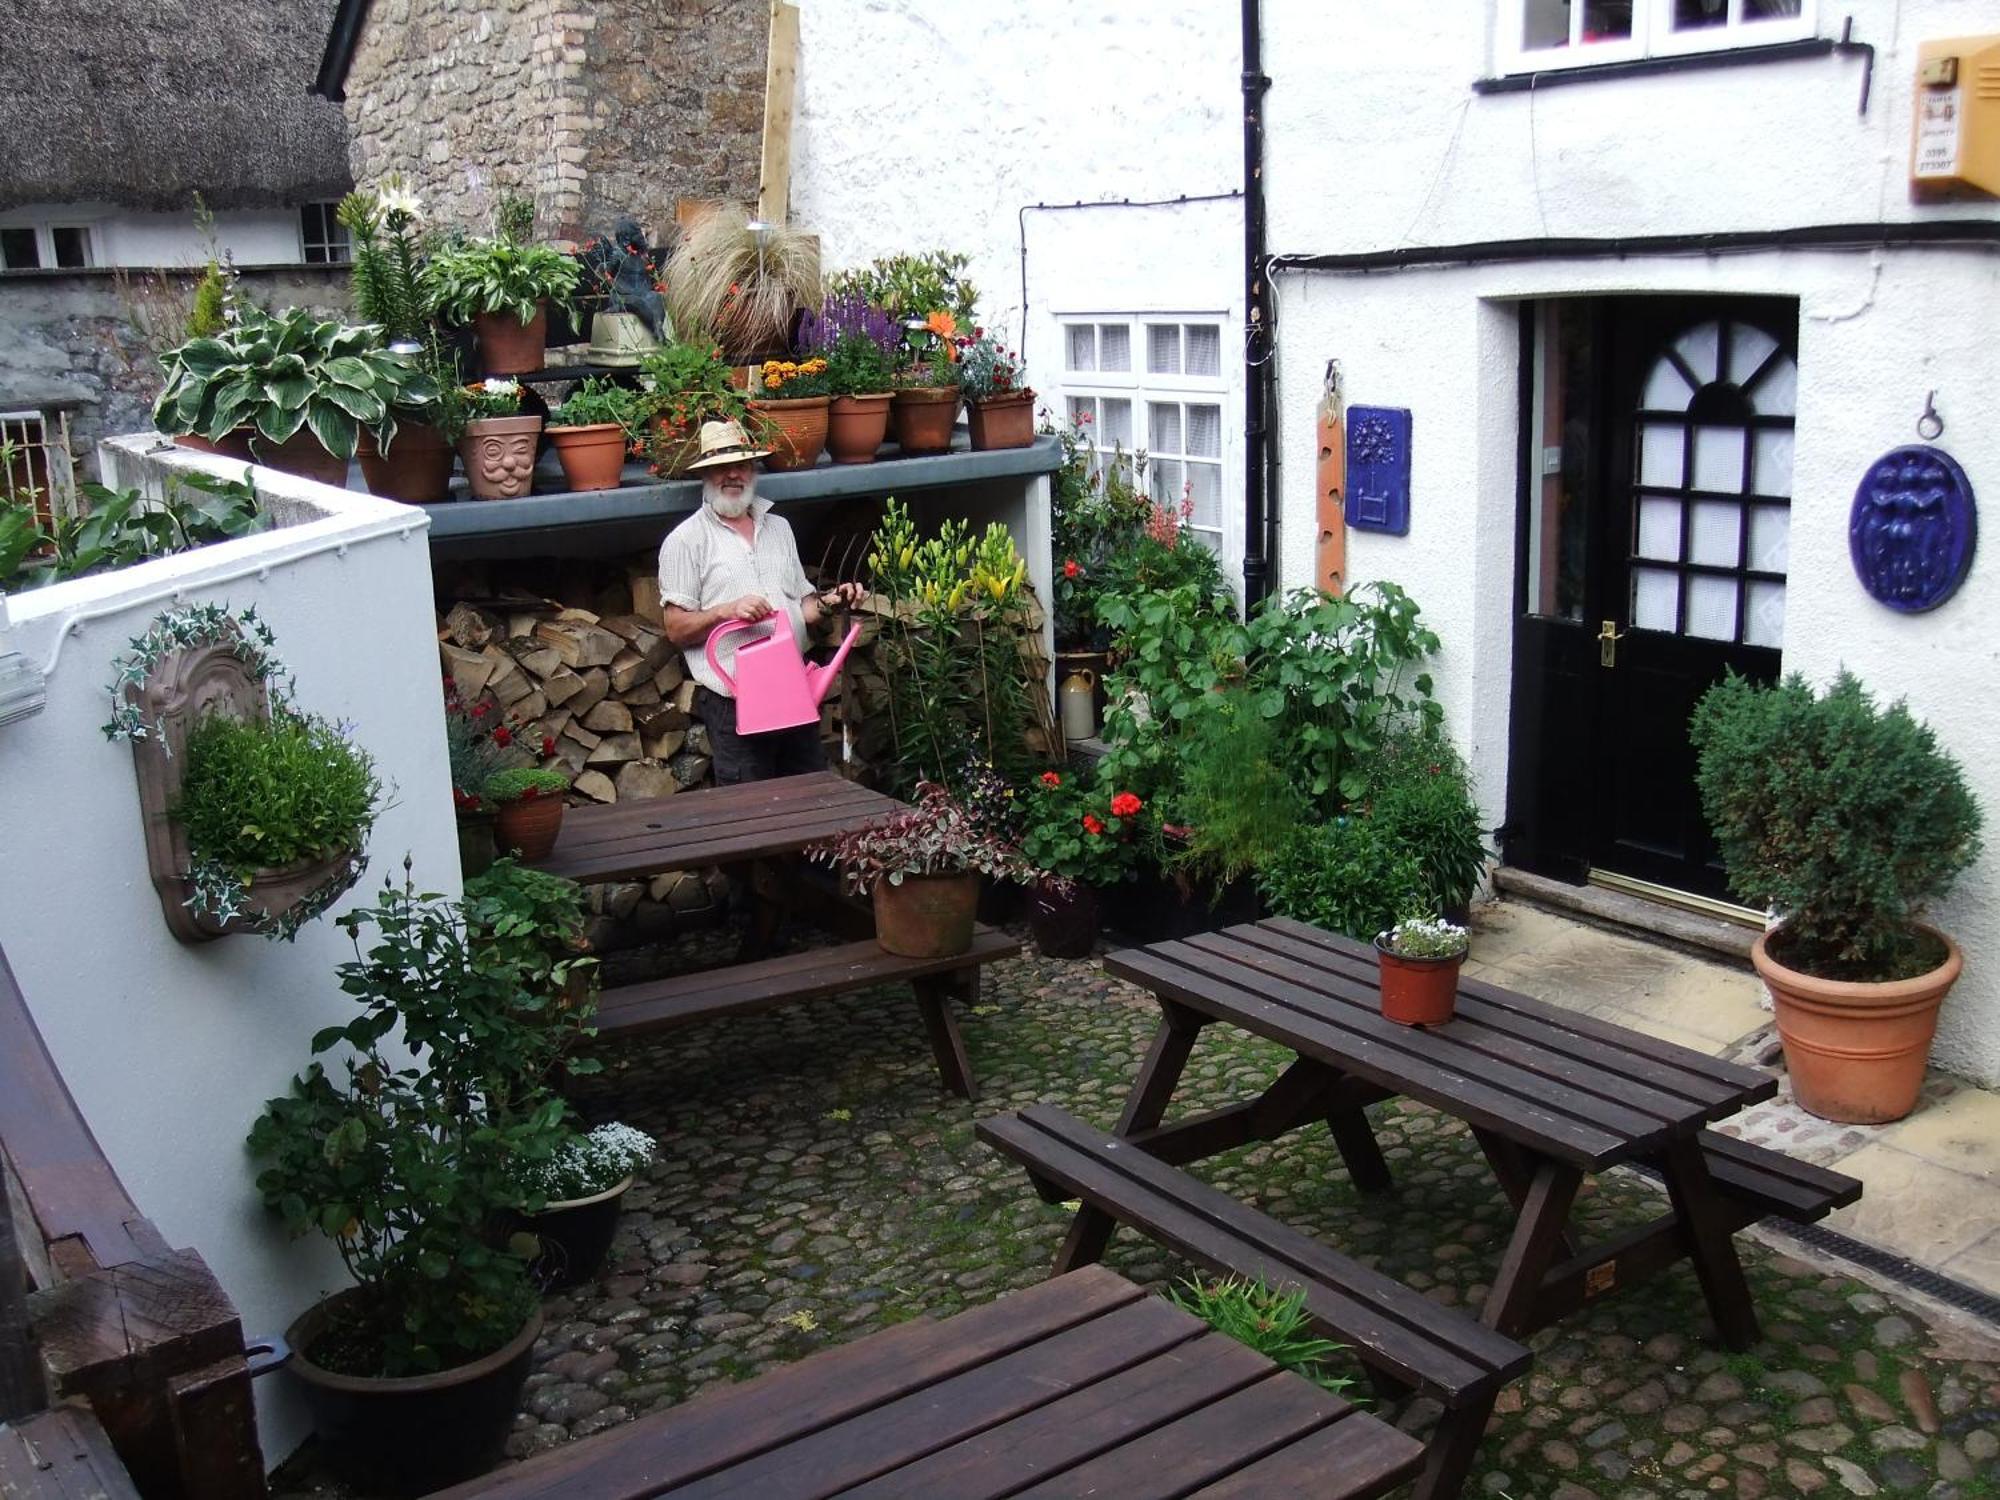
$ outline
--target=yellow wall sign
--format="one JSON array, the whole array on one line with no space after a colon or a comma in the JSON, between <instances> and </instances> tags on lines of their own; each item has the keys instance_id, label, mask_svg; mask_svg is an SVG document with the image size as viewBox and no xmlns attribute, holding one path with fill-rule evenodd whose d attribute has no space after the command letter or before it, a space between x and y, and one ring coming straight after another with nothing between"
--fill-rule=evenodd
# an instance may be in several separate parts
<instances>
[{"instance_id":1,"label":"yellow wall sign","mask_svg":"<svg viewBox=\"0 0 2000 1500\"><path fill-rule=\"evenodd\" d=\"M1979 195L2000 196L2000 35L1929 41L1920 46L1914 106L1911 178L1913 196L1926 200Z\"/></svg>"}]
</instances>

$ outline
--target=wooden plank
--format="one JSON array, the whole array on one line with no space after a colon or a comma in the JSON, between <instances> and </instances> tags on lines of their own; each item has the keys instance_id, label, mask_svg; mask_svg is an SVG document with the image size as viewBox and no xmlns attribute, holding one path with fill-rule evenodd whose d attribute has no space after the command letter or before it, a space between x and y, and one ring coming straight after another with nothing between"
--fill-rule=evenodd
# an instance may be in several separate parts
<instances>
[{"instance_id":1,"label":"wooden plank","mask_svg":"<svg viewBox=\"0 0 2000 1500\"><path fill-rule=\"evenodd\" d=\"M813 842L875 821L878 814L859 809L773 815L747 824L734 825L711 836L698 836L653 843L638 840L618 853L587 854L571 859L558 852L537 867L579 881L621 880L712 864L726 864L796 852Z\"/></svg>"},{"instance_id":2,"label":"wooden plank","mask_svg":"<svg viewBox=\"0 0 2000 1500\"><path fill-rule=\"evenodd\" d=\"M1704 1152L1697 1140L1676 1140L1663 1152L1660 1163L1692 1263L1723 1342L1736 1350L1748 1350L1762 1337L1751 1293L1734 1245L1730 1209L1717 1195Z\"/></svg>"},{"instance_id":3,"label":"wooden plank","mask_svg":"<svg viewBox=\"0 0 2000 1500\"><path fill-rule=\"evenodd\" d=\"M1145 1432L1256 1383L1284 1378L1263 1358L1232 1338L1212 1332L1010 1421L1000 1424L841 1494L843 1500L1000 1500L1022 1484L1024 1460L1041 1473L1058 1473L1085 1462Z\"/></svg>"},{"instance_id":4,"label":"wooden plank","mask_svg":"<svg viewBox=\"0 0 2000 1500\"><path fill-rule=\"evenodd\" d=\"M1224 1020L1381 1087L1431 1103L1474 1124L1490 1126L1529 1146L1576 1161L1594 1171L1634 1154L1632 1140L1489 1084L1467 1073L1436 1067L1411 1054L1408 1039L1375 1038L1325 1021L1199 971L1185 960L1183 943L1168 943L1144 950L1128 950L1105 958L1105 970L1218 1019Z\"/></svg>"},{"instance_id":5,"label":"wooden plank","mask_svg":"<svg viewBox=\"0 0 2000 1500\"><path fill-rule=\"evenodd\" d=\"M557 848L583 853L652 834L718 831L740 822L800 808L868 805L891 811L903 807L893 799L826 773L678 793L674 796L571 808L566 814Z\"/></svg>"},{"instance_id":6,"label":"wooden plank","mask_svg":"<svg viewBox=\"0 0 2000 1500\"><path fill-rule=\"evenodd\" d=\"M47 1396L38 1361L32 1348L26 1299L28 1287L26 1267L15 1235L9 1198L4 1182L0 1182L0 1423L20 1419L47 1406Z\"/></svg>"},{"instance_id":7,"label":"wooden plank","mask_svg":"<svg viewBox=\"0 0 2000 1500\"><path fill-rule=\"evenodd\" d=\"M766 87L761 148L757 218L771 225L785 225L789 210L789 180L800 17L796 5L771 0L768 38Z\"/></svg>"},{"instance_id":8,"label":"wooden plank","mask_svg":"<svg viewBox=\"0 0 2000 1500\"><path fill-rule=\"evenodd\" d=\"M508 1470L439 1492L432 1500L522 1500L644 1500L862 1413L1064 1330L1092 1322L1145 1297L1144 1291L1110 1272L1095 1268L998 1299L942 1323L908 1322L737 1385L538 1456Z\"/></svg>"},{"instance_id":9,"label":"wooden plank","mask_svg":"<svg viewBox=\"0 0 2000 1500\"><path fill-rule=\"evenodd\" d=\"M1862 1196L1863 1184L1856 1178L1792 1158L1782 1153L1706 1130L1697 1138L1717 1190L1765 1207L1770 1212L1795 1221L1813 1222L1835 1209L1852 1204Z\"/></svg>"},{"instance_id":10,"label":"wooden plank","mask_svg":"<svg viewBox=\"0 0 2000 1500\"><path fill-rule=\"evenodd\" d=\"M819 1500L892 1471L993 1426L1058 1401L1071 1393L1197 1339L1206 1329L1202 1323L1162 1299L1148 1297L941 1380L698 1481L663 1492L662 1500Z\"/></svg>"},{"instance_id":11,"label":"wooden plank","mask_svg":"<svg viewBox=\"0 0 2000 1500\"><path fill-rule=\"evenodd\" d=\"M1537 1297L1556 1250L1563 1244L1569 1212L1581 1180L1581 1173L1571 1164L1546 1160L1537 1163L1520 1204L1516 1227L1497 1270L1482 1312L1483 1323L1507 1333L1523 1333L1532 1329Z\"/></svg>"},{"instance_id":12,"label":"wooden plank","mask_svg":"<svg viewBox=\"0 0 2000 1500\"><path fill-rule=\"evenodd\" d=\"M62 1406L22 1421L0 1426L0 1495L9 1500L140 1500L140 1496L97 1421L87 1410L73 1406Z\"/></svg>"},{"instance_id":13,"label":"wooden plank","mask_svg":"<svg viewBox=\"0 0 2000 1500\"><path fill-rule=\"evenodd\" d=\"M1415 1439L1379 1421L1358 1422L1351 1419L1333 1424L1192 1492L1191 1500L1267 1500L1279 1496L1339 1497L1343 1500L1373 1500L1413 1475L1422 1463L1424 1449Z\"/></svg>"}]
</instances>

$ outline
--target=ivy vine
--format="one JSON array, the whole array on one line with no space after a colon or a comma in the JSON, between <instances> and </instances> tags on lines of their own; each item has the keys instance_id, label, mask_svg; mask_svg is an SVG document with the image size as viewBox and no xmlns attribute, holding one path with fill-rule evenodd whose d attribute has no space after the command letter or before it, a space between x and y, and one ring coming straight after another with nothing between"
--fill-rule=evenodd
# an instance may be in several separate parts
<instances>
[{"instance_id":1,"label":"ivy vine","mask_svg":"<svg viewBox=\"0 0 2000 1500\"><path fill-rule=\"evenodd\" d=\"M252 605L235 614L224 604L195 604L162 612L144 635L130 639L130 652L114 661L115 675L110 685L111 719L100 728L109 740L163 739L158 722L149 723L128 694L128 688L141 687L167 656L178 651L217 646L228 647L255 680L269 686L276 681L275 697L288 698L291 679L274 650L275 638Z\"/></svg>"}]
</instances>

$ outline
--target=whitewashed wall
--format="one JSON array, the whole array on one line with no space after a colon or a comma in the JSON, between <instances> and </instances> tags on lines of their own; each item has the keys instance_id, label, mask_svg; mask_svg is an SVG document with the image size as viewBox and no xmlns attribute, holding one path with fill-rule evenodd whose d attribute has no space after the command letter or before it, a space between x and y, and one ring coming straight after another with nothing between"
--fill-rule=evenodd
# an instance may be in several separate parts
<instances>
[{"instance_id":1,"label":"whitewashed wall","mask_svg":"<svg viewBox=\"0 0 2000 1500\"><path fill-rule=\"evenodd\" d=\"M212 250L196 226L192 212L162 213L137 212L102 203L34 204L0 212L0 226L30 225L89 226L92 235L93 265L108 267L172 268L202 265ZM299 264L302 259L301 220L298 208L218 211L214 219L214 251L228 254L238 266Z\"/></svg>"},{"instance_id":2,"label":"whitewashed wall","mask_svg":"<svg viewBox=\"0 0 2000 1500\"><path fill-rule=\"evenodd\" d=\"M10 597L11 627L0 644L51 668L43 712L0 730L0 940L53 1056L116 1171L171 1244L198 1248L238 1307L248 1334L278 1331L320 1295L347 1284L340 1262L324 1239L291 1242L257 1199L244 1137L263 1104L307 1064L312 1033L354 1017L354 1002L339 992L333 971L353 950L328 917L308 925L292 944L239 935L186 947L169 934L148 872L131 748L103 737L113 659L166 608L189 601L255 607L271 627L304 708L349 721L392 795L370 838L371 868L333 915L363 901L411 855L419 888L458 892L457 846L444 753L425 517L418 511L258 469L258 487L283 514L281 530ZM259 1382L257 1403L267 1459L283 1458L306 1431L283 1376ZM124 483L148 468L139 438L106 445ZM240 474L241 464L179 456L172 461Z\"/></svg>"}]
</instances>

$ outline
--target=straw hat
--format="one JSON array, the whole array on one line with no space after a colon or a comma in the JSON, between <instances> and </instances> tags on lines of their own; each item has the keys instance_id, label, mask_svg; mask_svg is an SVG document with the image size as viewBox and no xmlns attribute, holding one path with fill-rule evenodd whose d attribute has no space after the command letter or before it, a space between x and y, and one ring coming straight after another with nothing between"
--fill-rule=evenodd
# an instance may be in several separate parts
<instances>
[{"instance_id":1,"label":"straw hat","mask_svg":"<svg viewBox=\"0 0 2000 1500\"><path fill-rule=\"evenodd\" d=\"M688 472L767 457L770 451L751 446L743 427L733 419L703 422L698 435L699 457L685 466Z\"/></svg>"}]
</instances>

